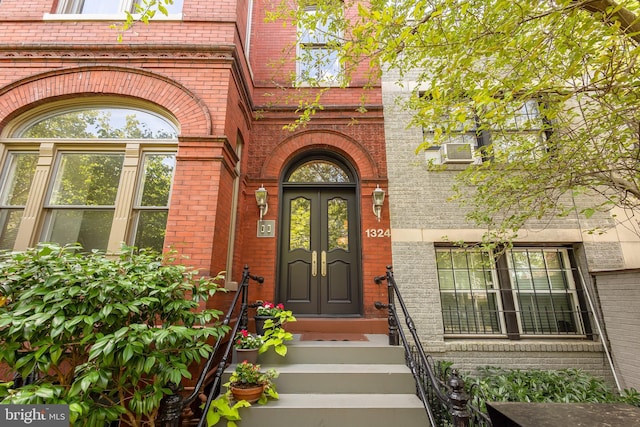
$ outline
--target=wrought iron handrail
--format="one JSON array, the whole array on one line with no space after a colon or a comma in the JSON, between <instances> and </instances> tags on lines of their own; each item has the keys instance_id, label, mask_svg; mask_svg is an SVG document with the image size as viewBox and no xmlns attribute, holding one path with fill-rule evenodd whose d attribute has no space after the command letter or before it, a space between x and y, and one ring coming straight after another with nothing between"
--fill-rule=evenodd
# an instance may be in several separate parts
<instances>
[{"instance_id":1,"label":"wrought iron handrail","mask_svg":"<svg viewBox=\"0 0 640 427\"><path fill-rule=\"evenodd\" d=\"M450 417L449 421L455 427L470 427L472 419L484 426L491 427L492 423L487 415L471 404L469 395L465 390L464 380L460 377L457 371L453 370L446 383L437 377L430 362L431 356L427 356L422 345L413 320L397 286L391 266L387 266L386 275L374 277L375 282L380 285L386 280L388 292L388 301L386 305L379 301L374 304L377 309L388 309L389 344L396 346L401 344L404 348L408 366L416 382L417 393L423 404L431 425L438 426L443 425L442 411L431 406L436 405L446 408ZM413 349L402 326L396 308L396 298L408 329L411 334L414 344Z\"/></svg>"},{"instance_id":2,"label":"wrought iron handrail","mask_svg":"<svg viewBox=\"0 0 640 427\"><path fill-rule=\"evenodd\" d=\"M219 395L221 386L222 376L228 364L233 348L233 340L229 339L223 352L214 377L212 381L206 384L216 358L220 357L219 353L224 337L219 337L197 380L192 393L183 399L177 392L177 387L174 386L174 394L163 397L156 421L156 425L160 427L179 427L180 417L183 411L192 404L200 394L203 387L209 385L210 389L202 411L202 415L197 425L201 427L206 425L206 414L213 400ZM263 277L250 274L249 267L245 265L243 271L242 279L240 283L225 317L222 323L223 326L228 326L240 300L239 319L231 330L229 336L234 337L240 329L246 329L248 322L247 312L249 307L248 300L248 288L250 279L263 284Z\"/></svg>"}]
</instances>

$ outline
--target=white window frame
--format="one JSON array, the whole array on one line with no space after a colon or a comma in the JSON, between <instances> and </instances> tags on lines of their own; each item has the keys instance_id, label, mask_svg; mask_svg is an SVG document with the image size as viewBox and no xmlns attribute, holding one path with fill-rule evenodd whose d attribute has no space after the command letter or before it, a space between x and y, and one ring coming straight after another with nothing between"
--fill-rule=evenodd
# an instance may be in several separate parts
<instances>
[{"instance_id":1,"label":"white window frame","mask_svg":"<svg viewBox=\"0 0 640 427\"><path fill-rule=\"evenodd\" d=\"M80 10L82 0L60 0L55 13L46 13L43 17L44 20L71 20L75 21L90 20L116 20L121 21L126 19L126 10L138 17L135 13L135 5L140 0L119 0L118 12L112 13L82 13ZM165 15L161 13L157 13L152 19L156 21L165 20L181 20L182 16L183 0L174 0L182 3L179 13L169 13L169 15ZM104 1L114 1L112 0L101 0Z\"/></svg>"},{"instance_id":2,"label":"white window frame","mask_svg":"<svg viewBox=\"0 0 640 427\"><path fill-rule=\"evenodd\" d=\"M82 15L81 7L83 6L85 0L61 0L58 5L57 13L62 14L77 14ZM132 12L134 11L134 5L136 2L136 0L119 0L118 7L118 13L127 11ZM101 0L104 2L112 1L114 0Z\"/></svg>"},{"instance_id":3,"label":"white window frame","mask_svg":"<svg viewBox=\"0 0 640 427\"><path fill-rule=\"evenodd\" d=\"M540 101L532 98L524 102L505 123L501 128L492 127L485 129L481 129L481 124L475 114L470 99L468 109L468 118L465 123L459 123L450 120L448 114L442 117L440 122L432 126L423 126L423 141L433 141L437 127L450 128L455 131L447 136L438 144L431 145L425 152L427 161L434 161L438 164L447 163L466 163L481 164L483 160L491 160L481 158L477 151L480 147L491 143L495 152L501 151L501 147L507 147L511 138L535 138L543 146L547 138L547 130L544 130L545 120L539 108ZM446 162L440 147L450 143L458 144L462 143L470 145L473 155L473 161L455 162ZM538 114L531 114L533 104L535 104L535 110ZM536 155L535 149L531 155ZM421 96L428 96L421 92Z\"/></svg>"},{"instance_id":4,"label":"white window frame","mask_svg":"<svg viewBox=\"0 0 640 427\"><path fill-rule=\"evenodd\" d=\"M310 54L304 52L319 51L323 51L330 52L329 43L329 36L323 37L319 40L313 41L303 41L306 33L310 39L315 37L309 34L309 30L300 25L297 30L298 39L296 45L296 52L298 59L296 62L296 71L297 85L306 86L310 83L302 78L302 74L311 67L305 65L305 62L302 57ZM319 74L326 75L326 71L333 69L333 66L337 61L339 70L337 75L327 78L320 76L312 83L325 87L339 86L341 77L342 67L337 58L331 63L327 69L323 67ZM304 14L315 14L317 7L312 5L304 8ZM329 24L326 26L319 27L320 29L328 27Z\"/></svg>"},{"instance_id":5,"label":"white window frame","mask_svg":"<svg viewBox=\"0 0 640 427\"><path fill-rule=\"evenodd\" d=\"M485 268L491 273L491 279L494 286L492 289L476 289L472 288L466 289L458 289L455 282L455 275L456 269L452 265L451 271L454 276L453 289L444 289L440 287L440 295L445 294L450 294L454 295L461 294L468 294L472 296L484 294L494 296L496 305L498 326L498 330L494 333L466 332L445 332L445 334L450 334L458 336L463 335L473 335L480 334L484 336L498 336L505 335L506 327L503 312L502 300L500 292L499 282L495 266L489 255L488 259L491 264ZM438 248L437 251L449 251L452 256L452 262L453 264L453 256L454 252L470 253L472 251L459 250L452 248ZM477 298L472 298L475 307L477 303ZM443 317L443 325L446 329L446 324ZM481 251L474 251L479 253Z\"/></svg>"},{"instance_id":6,"label":"white window frame","mask_svg":"<svg viewBox=\"0 0 640 427\"><path fill-rule=\"evenodd\" d=\"M548 295L567 295L571 300L571 306L573 321L576 328L576 334L583 335L584 331L583 323L576 312L577 307L579 311L579 303L575 283L571 274L570 275L571 266L567 249L561 248L516 248L510 249L509 254L512 252L524 252L532 249L539 250L543 252L555 252L561 255L563 268L561 270L568 285L567 289L558 290L550 289ZM511 279L511 286L519 331L522 336L547 336L548 334L524 331L523 327L524 323L522 316L522 308L519 301L518 295L537 295L535 288L523 290L517 289L512 278L515 271L510 255L507 259L508 267ZM545 267L545 271L548 276L550 269ZM540 313L536 310L536 318L538 318Z\"/></svg>"}]
</instances>

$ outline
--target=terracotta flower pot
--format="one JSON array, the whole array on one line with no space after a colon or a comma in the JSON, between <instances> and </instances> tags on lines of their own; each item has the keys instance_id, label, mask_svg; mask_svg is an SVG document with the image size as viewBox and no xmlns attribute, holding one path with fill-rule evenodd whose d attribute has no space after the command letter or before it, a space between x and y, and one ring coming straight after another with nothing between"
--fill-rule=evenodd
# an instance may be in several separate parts
<instances>
[{"instance_id":1,"label":"terracotta flower pot","mask_svg":"<svg viewBox=\"0 0 640 427\"><path fill-rule=\"evenodd\" d=\"M236 386L232 384L230 388L233 396L236 401L245 400L251 403L257 402L260 398L264 390L265 385L254 385L251 388L250 385Z\"/></svg>"}]
</instances>

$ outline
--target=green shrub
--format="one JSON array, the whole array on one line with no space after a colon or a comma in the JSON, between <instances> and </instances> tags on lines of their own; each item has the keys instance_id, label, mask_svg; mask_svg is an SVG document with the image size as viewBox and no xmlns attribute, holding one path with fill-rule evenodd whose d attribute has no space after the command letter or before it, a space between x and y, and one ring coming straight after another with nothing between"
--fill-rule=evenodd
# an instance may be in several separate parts
<instances>
[{"instance_id":1,"label":"green shrub","mask_svg":"<svg viewBox=\"0 0 640 427\"><path fill-rule=\"evenodd\" d=\"M474 396L482 396L485 401L542 402L569 403L605 403L624 402L640 406L640 396L635 389L626 390L620 395L614 393L604 380L578 369L548 370L512 370L493 367L484 367L479 369L480 374L475 378L471 377L464 379L469 387L474 383L478 384L479 392L474 392Z\"/></svg>"},{"instance_id":2,"label":"green shrub","mask_svg":"<svg viewBox=\"0 0 640 427\"><path fill-rule=\"evenodd\" d=\"M26 252L0 253L0 360L25 377L33 372L40 379L34 384L11 390L8 383L0 387L0 398L5 403L35 404L40 403L65 403L70 405L72 425L102 426L121 417L133 426L152 425L162 396L172 393L167 386L190 377L188 365L207 357L212 349L206 340L226 334L228 327L217 324L219 310L200 309L200 305L219 290L214 279L197 278L197 272L157 253L125 247L120 255L111 257L97 252L87 253L77 246L42 245Z\"/></svg>"}]
</instances>

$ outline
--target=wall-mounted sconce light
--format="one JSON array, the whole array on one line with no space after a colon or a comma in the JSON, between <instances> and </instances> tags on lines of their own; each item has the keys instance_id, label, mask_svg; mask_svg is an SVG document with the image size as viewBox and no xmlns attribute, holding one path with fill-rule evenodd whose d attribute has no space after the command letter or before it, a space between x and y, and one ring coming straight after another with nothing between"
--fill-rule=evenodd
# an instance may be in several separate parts
<instances>
[{"instance_id":1,"label":"wall-mounted sconce light","mask_svg":"<svg viewBox=\"0 0 640 427\"><path fill-rule=\"evenodd\" d=\"M373 211L379 223L381 219L381 210L384 202L385 196L385 191L377 185L376 189L372 192L373 204Z\"/></svg>"},{"instance_id":2,"label":"wall-mounted sconce light","mask_svg":"<svg viewBox=\"0 0 640 427\"><path fill-rule=\"evenodd\" d=\"M268 211L268 205L267 201L268 197L268 193L262 184L261 187L255 191L255 195L256 201L260 211L260 221L262 221L263 217Z\"/></svg>"}]
</instances>

